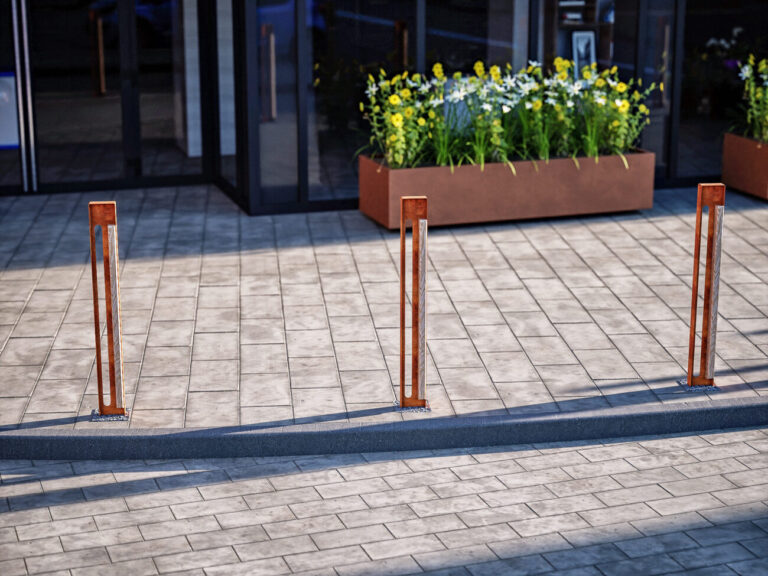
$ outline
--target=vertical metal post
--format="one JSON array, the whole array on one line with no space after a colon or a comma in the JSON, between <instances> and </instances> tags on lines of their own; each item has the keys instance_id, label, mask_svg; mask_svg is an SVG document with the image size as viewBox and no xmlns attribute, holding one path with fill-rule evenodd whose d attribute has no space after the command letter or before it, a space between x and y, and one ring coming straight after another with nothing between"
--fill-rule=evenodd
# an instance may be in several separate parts
<instances>
[{"instance_id":1,"label":"vertical metal post","mask_svg":"<svg viewBox=\"0 0 768 576\"><path fill-rule=\"evenodd\" d=\"M400 408L426 408L426 291L427 261L427 197L401 197L400 239ZM409 219L412 224L412 303L411 388L410 395L405 394L405 344L406 324L405 319L406 297L406 230Z\"/></svg>"},{"instance_id":2,"label":"vertical metal post","mask_svg":"<svg viewBox=\"0 0 768 576\"><path fill-rule=\"evenodd\" d=\"M109 416L128 417L125 405L125 398L121 337L119 282L119 253L115 202L90 202L89 207L89 224L91 259L95 332L96 362L99 402L99 416ZM99 303L98 273L95 234L97 225L101 229L104 269L104 282L109 370L110 402L105 404L103 384Z\"/></svg>"},{"instance_id":3,"label":"vertical metal post","mask_svg":"<svg viewBox=\"0 0 768 576\"><path fill-rule=\"evenodd\" d=\"M725 200L725 186L721 184L699 184L698 189L694 252L694 261L692 285L692 295L687 382L688 386L714 386L714 370L719 288L723 216ZM701 247L701 234L703 210L705 206L709 208L705 276L704 302L699 375L693 375L696 344L696 331L698 300L698 287Z\"/></svg>"},{"instance_id":4,"label":"vertical metal post","mask_svg":"<svg viewBox=\"0 0 768 576\"><path fill-rule=\"evenodd\" d=\"M30 184L32 192L37 192L38 185L34 113L31 77L31 71L27 11L26 0L20 0L19 2L21 21L21 34L23 54L27 121L29 128L29 137L28 139L29 147ZM17 73L21 72L17 69Z\"/></svg>"}]
</instances>

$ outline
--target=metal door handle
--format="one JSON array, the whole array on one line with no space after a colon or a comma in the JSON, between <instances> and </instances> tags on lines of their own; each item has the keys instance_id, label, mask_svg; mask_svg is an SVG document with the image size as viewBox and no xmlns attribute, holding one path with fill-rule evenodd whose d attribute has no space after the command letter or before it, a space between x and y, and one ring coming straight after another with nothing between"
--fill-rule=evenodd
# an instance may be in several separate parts
<instances>
[{"instance_id":1,"label":"metal door handle","mask_svg":"<svg viewBox=\"0 0 768 576\"><path fill-rule=\"evenodd\" d=\"M262 69L266 68L266 80L262 75L262 121L273 121L277 120L277 92L276 69L276 41L273 26L270 24L264 24L261 29L262 49L266 49L266 57L262 62Z\"/></svg>"}]
</instances>

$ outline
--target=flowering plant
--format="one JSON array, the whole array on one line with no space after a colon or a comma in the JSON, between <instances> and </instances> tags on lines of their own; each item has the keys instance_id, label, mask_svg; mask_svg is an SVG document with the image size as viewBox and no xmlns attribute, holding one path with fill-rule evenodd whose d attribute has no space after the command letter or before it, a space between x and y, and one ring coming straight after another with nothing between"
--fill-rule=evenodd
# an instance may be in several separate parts
<instances>
[{"instance_id":1,"label":"flowering plant","mask_svg":"<svg viewBox=\"0 0 768 576\"><path fill-rule=\"evenodd\" d=\"M764 59L757 63L754 55L750 55L746 64L742 65L740 71L740 76L744 83L744 93L746 116L746 135L764 143L768 143L768 59Z\"/></svg>"},{"instance_id":2,"label":"flowering plant","mask_svg":"<svg viewBox=\"0 0 768 576\"><path fill-rule=\"evenodd\" d=\"M624 82L619 79L616 67L598 72L595 65L576 71L572 61L556 58L553 71L545 72L539 63L533 62L515 74L508 64L503 71L498 65L487 68L480 60L475 64L473 74L463 75L457 72L448 80L441 64L434 64L431 77L405 72L389 79L383 69L377 76L368 75L367 102L360 102L360 109L371 126L370 146L393 168L427 165L452 166L467 163L483 166L488 162L504 162L514 171L513 159L548 160L552 157L575 157L582 155L598 158L599 154L623 154L634 147L648 119L649 111L644 102L655 84L640 92L641 80Z\"/></svg>"}]
</instances>

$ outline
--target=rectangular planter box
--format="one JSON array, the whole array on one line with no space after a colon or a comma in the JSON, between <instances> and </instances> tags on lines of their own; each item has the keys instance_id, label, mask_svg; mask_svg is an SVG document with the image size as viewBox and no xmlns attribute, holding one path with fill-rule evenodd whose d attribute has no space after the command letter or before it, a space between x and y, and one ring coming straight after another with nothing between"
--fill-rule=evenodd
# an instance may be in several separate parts
<instances>
[{"instance_id":1,"label":"rectangular planter box","mask_svg":"<svg viewBox=\"0 0 768 576\"><path fill-rule=\"evenodd\" d=\"M724 184L735 189L768 200L768 146L755 140L728 133L724 137L722 172L722 180Z\"/></svg>"},{"instance_id":2,"label":"rectangular planter box","mask_svg":"<svg viewBox=\"0 0 768 576\"><path fill-rule=\"evenodd\" d=\"M472 165L456 167L452 173L450 167L425 167L393 170L365 156L359 156L359 207L364 214L389 229L399 229L400 196L426 196L429 200L429 222L431 226L513 220L637 210L652 208L655 161L654 153L640 151L626 155L628 170L619 156L600 156L598 164L591 158L579 158L578 168L572 159L556 159L546 162L515 161L516 176L505 163L486 164L484 170Z\"/></svg>"}]
</instances>

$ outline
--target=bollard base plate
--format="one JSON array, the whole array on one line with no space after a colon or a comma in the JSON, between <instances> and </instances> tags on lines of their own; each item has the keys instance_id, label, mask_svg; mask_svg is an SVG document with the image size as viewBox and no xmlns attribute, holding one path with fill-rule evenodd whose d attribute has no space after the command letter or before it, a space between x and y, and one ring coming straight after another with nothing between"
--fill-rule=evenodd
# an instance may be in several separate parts
<instances>
[{"instance_id":1,"label":"bollard base plate","mask_svg":"<svg viewBox=\"0 0 768 576\"><path fill-rule=\"evenodd\" d=\"M427 400L425 407L401 407L398 400L394 400L393 404L397 412L431 412L431 408Z\"/></svg>"},{"instance_id":2,"label":"bollard base plate","mask_svg":"<svg viewBox=\"0 0 768 576\"><path fill-rule=\"evenodd\" d=\"M687 378L683 378L677 381L678 384L683 387L689 392L709 392L711 391L720 392L720 388L713 384L711 385L696 385L688 386Z\"/></svg>"},{"instance_id":3,"label":"bollard base plate","mask_svg":"<svg viewBox=\"0 0 768 576\"><path fill-rule=\"evenodd\" d=\"M102 415L94 408L91 413L91 422L100 422L123 421L128 421L130 418L130 410L126 408L126 414L122 415L114 415L106 414Z\"/></svg>"}]
</instances>

